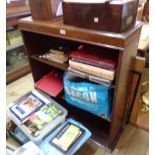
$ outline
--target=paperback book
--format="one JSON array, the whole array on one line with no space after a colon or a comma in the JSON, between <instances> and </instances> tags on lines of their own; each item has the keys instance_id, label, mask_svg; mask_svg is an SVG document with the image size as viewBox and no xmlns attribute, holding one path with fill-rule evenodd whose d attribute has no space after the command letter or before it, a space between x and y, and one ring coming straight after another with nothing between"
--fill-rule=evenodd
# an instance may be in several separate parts
<instances>
[{"instance_id":1,"label":"paperback book","mask_svg":"<svg viewBox=\"0 0 155 155\"><path fill-rule=\"evenodd\" d=\"M71 123L68 123L52 140L51 138L50 144L55 146L56 147L61 151L65 153L66 152L70 149L68 148L72 148L70 147L75 144L83 135L86 132L83 129L78 126L75 125Z\"/></svg>"},{"instance_id":2,"label":"paperback book","mask_svg":"<svg viewBox=\"0 0 155 155\"><path fill-rule=\"evenodd\" d=\"M44 105L47 104L44 101L35 94L32 92L30 92L28 93L13 103L13 105L9 108L12 113L22 122L26 119L32 114Z\"/></svg>"},{"instance_id":3,"label":"paperback book","mask_svg":"<svg viewBox=\"0 0 155 155\"><path fill-rule=\"evenodd\" d=\"M57 116L62 115L63 115L63 112L59 109L53 104L48 103L50 104L45 105L42 107L36 112L31 115L25 123L26 127L27 126L34 136L38 136L40 130L42 130L45 126L53 121Z\"/></svg>"}]
</instances>

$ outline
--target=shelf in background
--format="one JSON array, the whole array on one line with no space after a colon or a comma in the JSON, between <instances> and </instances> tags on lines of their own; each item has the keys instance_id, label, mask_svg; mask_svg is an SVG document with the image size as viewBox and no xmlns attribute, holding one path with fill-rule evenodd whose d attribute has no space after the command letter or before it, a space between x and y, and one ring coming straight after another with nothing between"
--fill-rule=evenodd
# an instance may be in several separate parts
<instances>
[{"instance_id":1,"label":"shelf in background","mask_svg":"<svg viewBox=\"0 0 155 155\"><path fill-rule=\"evenodd\" d=\"M26 17L31 15L31 13L29 5L25 5L23 6L19 6L7 7L6 12L6 25L9 26L17 26L18 24L18 20L21 18Z\"/></svg>"},{"instance_id":2,"label":"shelf in background","mask_svg":"<svg viewBox=\"0 0 155 155\"><path fill-rule=\"evenodd\" d=\"M24 75L25 75L30 72L30 67L28 63L14 70L7 73L6 78L6 82L7 84L13 81L14 80L15 80L20 77Z\"/></svg>"},{"instance_id":3,"label":"shelf in background","mask_svg":"<svg viewBox=\"0 0 155 155\"><path fill-rule=\"evenodd\" d=\"M13 45L11 45L7 46L6 51L8 51L18 48L25 45L23 43L22 41L21 43Z\"/></svg>"},{"instance_id":4,"label":"shelf in background","mask_svg":"<svg viewBox=\"0 0 155 155\"><path fill-rule=\"evenodd\" d=\"M43 58L39 58L39 56L37 55L32 55L31 58L38 61L49 65L57 68L62 70L66 71L68 67L68 63L66 63L62 64L54 61Z\"/></svg>"}]
</instances>

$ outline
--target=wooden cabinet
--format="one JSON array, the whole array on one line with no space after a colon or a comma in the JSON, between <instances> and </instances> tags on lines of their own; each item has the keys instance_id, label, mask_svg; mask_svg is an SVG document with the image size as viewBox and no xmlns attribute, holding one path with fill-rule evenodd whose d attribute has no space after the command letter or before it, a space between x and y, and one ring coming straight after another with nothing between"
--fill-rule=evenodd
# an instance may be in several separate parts
<instances>
[{"instance_id":1,"label":"wooden cabinet","mask_svg":"<svg viewBox=\"0 0 155 155\"><path fill-rule=\"evenodd\" d=\"M30 67L29 66L27 61L26 63L25 51L23 42L19 35L17 36L18 30L18 20L21 18L26 17L31 15L30 9L28 3L27 5L25 1L14 1L8 4L7 2L6 15L6 34L7 38L6 43L7 41L6 48L6 55L7 59L6 70L7 73L6 78L6 82L8 83L16 79L29 72L30 71ZM18 60L15 62L15 59L19 59L21 59L18 61ZM19 57L17 58L17 56L19 53ZM21 60L23 58L25 59ZM14 63L13 63L14 60L15 63ZM18 39L16 38L18 37ZM25 60L25 64L24 62Z\"/></svg>"},{"instance_id":2,"label":"wooden cabinet","mask_svg":"<svg viewBox=\"0 0 155 155\"><path fill-rule=\"evenodd\" d=\"M141 23L136 23L134 27L128 31L123 33L109 33L101 31L89 30L63 24L63 21L35 21L30 17L20 20L19 25L21 30L29 61L33 77L35 83L54 68L60 69L63 73L66 69L67 71L68 63L62 64L57 63L53 61L49 61L39 58L39 55L44 53L48 51L55 44L60 43L71 45L79 45L83 44L88 45L92 45L98 47L107 48L111 48L113 51L118 53L118 63L115 80L114 87L114 94L112 112L112 117L111 121L107 121L83 110L81 110L66 103L63 98L63 94L55 98L58 102L64 106L68 111L68 117L71 117L77 120L90 129L92 133L91 140L107 149L107 150L112 151L125 125L125 120L127 105L128 91L128 87L130 83L129 79L130 71L134 58L136 57L138 44L142 25Z\"/></svg>"}]
</instances>

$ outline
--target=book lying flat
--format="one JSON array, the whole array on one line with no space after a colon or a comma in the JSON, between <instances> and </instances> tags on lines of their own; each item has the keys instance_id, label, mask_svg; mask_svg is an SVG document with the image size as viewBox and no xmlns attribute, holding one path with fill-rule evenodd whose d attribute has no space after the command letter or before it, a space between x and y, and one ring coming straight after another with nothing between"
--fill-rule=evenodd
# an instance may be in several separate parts
<instances>
[{"instance_id":1,"label":"book lying flat","mask_svg":"<svg viewBox=\"0 0 155 155\"><path fill-rule=\"evenodd\" d=\"M96 67L89 65L77 62L70 60L69 61L69 66L72 68L82 72L87 73L91 75L92 75L106 79L110 80L114 80L115 72L114 70L109 70L97 67Z\"/></svg>"},{"instance_id":2,"label":"book lying flat","mask_svg":"<svg viewBox=\"0 0 155 155\"><path fill-rule=\"evenodd\" d=\"M55 61L62 64L67 61L69 57L67 53L66 55L64 52L51 49L49 50L51 51L49 51L44 54L39 56L40 58L44 58L50 60Z\"/></svg>"},{"instance_id":3,"label":"book lying flat","mask_svg":"<svg viewBox=\"0 0 155 155\"><path fill-rule=\"evenodd\" d=\"M30 125L34 126L39 130L43 129L46 125L54 120L58 115L62 115L63 113L62 111L57 108L54 104L47 104L42 107L36 112L31 115L28 120Z\"/></svg>"},{"instance_id":4,"label":"book lying flat","mask_svg":"<svg viewBox=\"0 0 155 155\"><path fill-rule=\"evenodd\" d=\"M50 144L55 146L56 148L60 149L60 151L64 152L64 153L68 151L70 147L74 145L85 133L85 131L83 129L76 125L71 123L67 123L69 124L65 124L67 125L65 126L64 127L52 140L51 138Z\"/></svg>"},{"instance_id":5,"label":"book lying flat","mask_svg":"<svg viewBox=\"0 0 155 155\"><path fill-rule=\"evenodd\" d=\"M80 49L75 50L77 51L72 52L71 57L74 61L80 62L86 64L98 67L107 69L112 70L114 70L116 68L117 64L117 57L118 59L117 53L111 52L111 50L106 49L106 51L105 51L102 49L97 49L93 47L89 47L89 46L87 47L83 47Z\"/></svg>"},{"instance_id":6,"label":"book lying flat","mask_svg":"<svg viewBox=\"0 0 155 155\"><path fill-rule=\"evenodd\" d=\"M54 97L56 97L63 89L64 88L62 76L61 72L57 70L52 70L51 72L46 75L38 81L35 83L35 87L41 90Z\"/></svg>"},{"instance_id":7,"label":"book lying flat","mask_svg":"<svg viewBox=\"0 0 155 155\"><path fill-rule=\"evenodd\" d=\"M49 135L38 145L39 147L45 154L50 155L72 155L76 153L79 148L91 137L91 132L79 122L76 121L72 119L68 119L63 123L55 130Z\"/></svg>"},{"instance_id":8,"label":"book lying flat","mask_svg":"<svg viewBox=\"0 0 155 155\"><path fill-rule=\"evenodd\" d=\"M70 72L76 76L83 78L86 78L93 82L97 83L102 85L111 86L112 82L113 81L102 78L91 75L80 71L74 69L69 67L68 70Z\"/></svg>"},{"instance_id":9,"label":"book lying flat","mask_svg":"<svg viewBox=\"0 0 155 155\"><path fill-rule=\"evenodd\" d=\"M27 118L33 113L43 106L44 105L46 104L41 98L32 92L30 92L28 93L16 101L12 103L14 104L9 108L12 113L21 121L23 121Z\"/></svg>"}]
</instances>

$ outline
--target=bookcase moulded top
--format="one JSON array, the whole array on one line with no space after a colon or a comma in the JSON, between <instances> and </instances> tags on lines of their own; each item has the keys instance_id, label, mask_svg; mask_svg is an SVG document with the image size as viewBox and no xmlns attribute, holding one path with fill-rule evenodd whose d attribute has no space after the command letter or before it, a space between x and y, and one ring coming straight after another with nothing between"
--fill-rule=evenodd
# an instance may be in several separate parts
<instances>
[{"instance_id":1,"label":"bookcase moulded top","mask_svg":"<svg viewBox=\"0 0 155 155\"><path fill-rule=\"evenodd\" d=\"M86 29L68 25L63 24L63 20L52 21L44 20L33 20L32 17L27 17L22 19L19 22L19 26L22 31L25 31L37 33L50 36L56 37L69 40L76 41L84 43L88 43L94 45L110 48L121 50L124 50L125 47L133 41L137 34L139 30L142 26L142 23L138 21L136 23L134 27L127 31L122 33L114 33L96 30Z\"/></svg>"}]
</instances>

